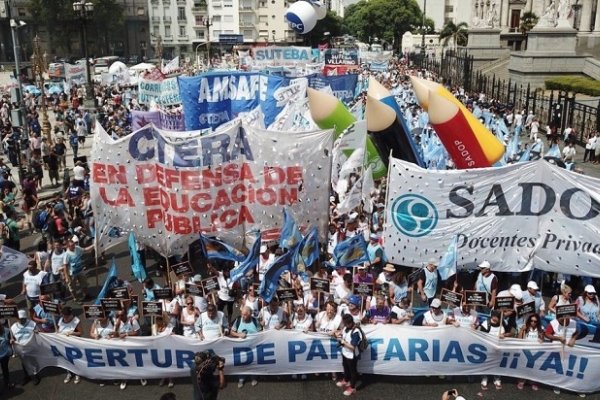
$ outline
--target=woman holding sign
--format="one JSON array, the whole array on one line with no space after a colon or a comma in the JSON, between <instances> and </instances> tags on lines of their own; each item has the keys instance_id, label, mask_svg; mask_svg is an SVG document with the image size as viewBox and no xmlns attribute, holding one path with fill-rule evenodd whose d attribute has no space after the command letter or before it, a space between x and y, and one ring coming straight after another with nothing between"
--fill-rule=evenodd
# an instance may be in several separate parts
<instances>
[{"instance_id":1,"label":"woman holding sign","mask_svg":"<svg viewBox=\"0 0 600 400\"><path fill-rule=\"evenodd\" d=\"M527 341L537 343L543 343L544 339L544 332L541 325L541 320L539 314L531 314L527 319L524 325L519 332L518 337ZM520 391L524 388L526 381L525 379L519 379L517 386ZM540 389L536 382L531 382L532 390L536 391Z\"/></svg>"}]
</instances>

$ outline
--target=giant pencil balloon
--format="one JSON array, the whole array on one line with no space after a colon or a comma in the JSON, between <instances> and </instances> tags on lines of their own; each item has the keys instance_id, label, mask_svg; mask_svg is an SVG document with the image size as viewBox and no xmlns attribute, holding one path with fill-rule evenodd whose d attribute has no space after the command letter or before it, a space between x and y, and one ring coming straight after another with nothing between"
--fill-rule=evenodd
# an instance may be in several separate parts
<instances>
[{"instance_id":1,"label":"giant pencil balloon","mask_svg":"<svg viewBox=\"0 0 600 400\"><path fill-rule=\"evenodd\" d=\"M307 93L311 115L317 126L322 129L334 129L335 137L339 137L343 131L356 122L356 118L352 114L339 99L334 96L308 87ZM386 176L387 172L386 164L384 164L374 145L369 137L367 137L366 147L367 157L367 164L372 167L373 175L373 179L379 179Z\"/></svg>"},{"instance_id":2,"label":"giant pencil balloon","mask_svg":"<svg viewBox=\"0 0 600 400\"><path fill-rule=\"evenodd\" d=\"M367 94L372 97L393 108L396 113L402 137L398 138L401 143L405 143L405 148L402 150L406 153L412 153L411 159L412 158L416 159L415 164L425 168L426 166L419 152L416 144L402 112L394 96L372 76L369 79L369 84Z\"/></svg>"},{"instance_id":3,"label":"giant pencil balloon","mask_svg":"<svg viewBox=\"0 0 600 400\"><path fill-rule=\"evenodd\" d=\"M388 165L390 152L394 157L417 164L416 152L415 154L408 143L402 127L397 117L397 114L394 108L373 97L367 95L366 111L367 129L385 165Z\"/></svg>"},{"instance_id":4,"label":"giant pencil balloon","mask_svg":"<svg viewBox=\"0 0 600 400\"><path fill-rule=\"evenodd\" d=\"M475 167L483 167L491 165L501 159L505 151L505 146L499 141L497 137L493 134L455 97L445 88L440 84L430 81L414 77L410 77L411 81L416 96L421 106L431 114L431 106L430 93L433 92L455 104L463 114L469 125L470 130L473 134L480 149L485 155L487 162L485 165L478 165ZM474 152L474 149L468 149Z\"/></svg>"},{"instance_id":5,"label":"giant pencil balloon","mask_svg":"<svg viewBox=\"0 0 600 400\"><path fill-rule=\"evenodd\" d=\"M457 105L437 92L431 90L428 97L429 107L429 120L441 141L451 157L454 161L458 169L485 167L489 167L491 165L482 149L479 145L476 137L467 119L464 114Z\"/></svg>"}]
</instances>

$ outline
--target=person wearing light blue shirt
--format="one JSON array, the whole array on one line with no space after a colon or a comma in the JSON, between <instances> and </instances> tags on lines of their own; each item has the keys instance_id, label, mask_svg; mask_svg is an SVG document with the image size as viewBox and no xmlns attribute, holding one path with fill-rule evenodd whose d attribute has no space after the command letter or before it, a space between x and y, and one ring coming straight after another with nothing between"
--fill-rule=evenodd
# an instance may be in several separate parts
<instances>
[{"instance_id":1,"label":"person wearing light blue shirt","mask_svg":"<svg viewBox=\"0 0 600 400\"><path fill-rule=\"evenodd\" d=\"M10 342L11 341L10 332L4 325L0 325L0 366L2 371L4 386L5 389L11 390L15 386L10 381L9 362L11 357L13 353L12 348Z\"/></svg>"}]
</instances>

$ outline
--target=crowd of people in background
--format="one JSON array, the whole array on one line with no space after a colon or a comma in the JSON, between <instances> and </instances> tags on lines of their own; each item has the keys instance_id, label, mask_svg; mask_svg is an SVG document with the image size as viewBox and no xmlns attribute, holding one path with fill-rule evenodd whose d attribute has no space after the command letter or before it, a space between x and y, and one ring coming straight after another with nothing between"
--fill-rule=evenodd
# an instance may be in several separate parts
<instances>
[{"instance_id":1,"label":"crowd of people in background","mask_svg":"<svg viewBox=\"0 0 600 400\"><path fill-rule=\"evenodd\" d=\"M15 106L6 94L0 102L0 126L5 159L0 158L1 226L3 245L21 251L21 237L37 234L36 244L23 279L22 293L27 305L19 310L19 319L11 325L0 324L0 360L6 389L12 386L7 366L12 342L24 343L36 332L47 332L105 340L143 335L181 335L201 341L227 336L242 338L262 331L288 329L330 335L340 342L344 359L344 375L332 373L328 376L349 396L355 393L357 386L356 360L359 354L354 327L369 324L416 325L426 328L450 324L459 329L474 329L501 338L515 338L535 342L561 341L571 346L586 335L576 321L597 325L600 309L593 280L540 272L518 274L498 273L485 261L479 264L477 271L461 271L444 282L438 274L436 260L429 260L420 270L387 263L383 230L385 210L386 182L377 182L372 194L373 210L369 214L361 207L346 213L338 212L339 196L331 194L328 242L324 243L321 260L303 272L283 274L280 287L296 290L296 301L281 302L276 298L267 303L257 294L257 287L270 265L282 251L274 241L261 245L259 263L240 282L232 282L228 274L234 263L211 260L203 274L186 274L169 283L174 297L164 301L164 315L156 318L153 325L140 315L138 303L126 299L124 309L93 321L87 329L76 313L78 306L92 299L97 290L88 290L88 273L94 266L93 250L94 218L89 193L89 166L79 150L88 145L95 124L101 124L110 135L122 136L131 132L131 110L146 109L136 102L136 88L95 86L95 93L99 108L91 112L82 108L84 89L75 87L69 92L49 97L49 108L56 120L49 137L42 132L40 99L25 93L27 129L13 127L9 118ZM471 108L478 107L494 121L502 119L512 135L520 135L544 153L539 119L488 98L483 93L468 93L457 87L452 89L455 95ZM130 295L146 301L155 301L153 290L164 286L166 260L140 245L138 251L145 266L156 275L145 280L140 291L125 277L120 277L117 287L126 287ZM352 270L334 263L331 256L337 244L356 235L363 235L368 244L369 260ZM410 66L398 59L386 73L378 73L381 82L392 90L404 87L399 93L410 93L408 75L415 74L437 80L431 73ZM439 299L442 288L458 292L475 290L487 293L489 303L477 308L464 303L449 307ZM198 284L209 275L218 279L219 290L211 296L186 295L186 283ZM596 132L587 141L584 161L597 163L600 159ZM561 141L573 143L575 132L571 129L562 136L552 126L547 132L548 146ZM556 306L577 302L578 312L575 318L553 318ZM61 281L65 290L50 297L40 294L40 285ZM404 108L412 126L418 126L422 110L415 104ZM514 298L515 309L496 310L494 299L499 296ZM62 304L60 315L54 316L44 311L40 301L53 301ZM352 290L359 283L374 283L373 296L359 296ZM310 280L314 277L329 280L329 292L311 290ZM524 316L517 316L517 305L535 301L535 312ZM576 149L569 143L562 151L563 162L573 162ZM238 386L259 384L256 376L239 377ZM31 374L25 371L23 384L39 382L39 370ZM537 392L540 383L517 380L517 387L522 390L527 383ZM63 383L79 384L81 378L68 372ZM496 390L502 389L502 376L493 376L492 383ZM174 379L163 379L157 384L173 387ZM42 201L39 192L50 189L53 194ZM489 380L485 375L480 384L482 390L488 390ZM48 174L51 188L42 186L43 174ZM119 380L120 389L126 389L128 380ZM15 300L2 296L0 300L5 304ZM291 379L307 379L306 375L295 376ZM363 92L356 101L365 100ZM364 71L361 80L371 74ZM185 257L171 263L186 261Z\"/></svg>"}]
</instances>

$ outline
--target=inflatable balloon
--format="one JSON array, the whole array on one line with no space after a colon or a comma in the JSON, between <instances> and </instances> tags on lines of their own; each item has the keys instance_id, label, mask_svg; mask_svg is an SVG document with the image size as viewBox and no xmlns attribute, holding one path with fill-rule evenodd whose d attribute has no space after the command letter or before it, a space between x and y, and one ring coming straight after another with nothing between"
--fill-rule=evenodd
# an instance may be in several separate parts
<instances>
[{"instance_id":1,"label":"inflatable balloon","mask_svg":"<svg viewBox=\"0 0 600 400\"><path fill-rule=\"evenodd\" d=\"M304 1L298 1L290 5L285 15L285 16L288 21L291 28L296 32L300 34L305 34L311 31L316 26L317 20L317 13L311 3Z\"/></svg>"},{"instance_id":2,"label":"inflatable balloon","mask_svg":"<svg viewBox=\"0 0 600 400\"><path fill-rule=\"evenodd\" d=\"M314 9L317 14L317 20L321 20L325 18L327 14L327 9L325 5L320 1L310 1L310 2Z\"/></svg>"}]
</instances>

